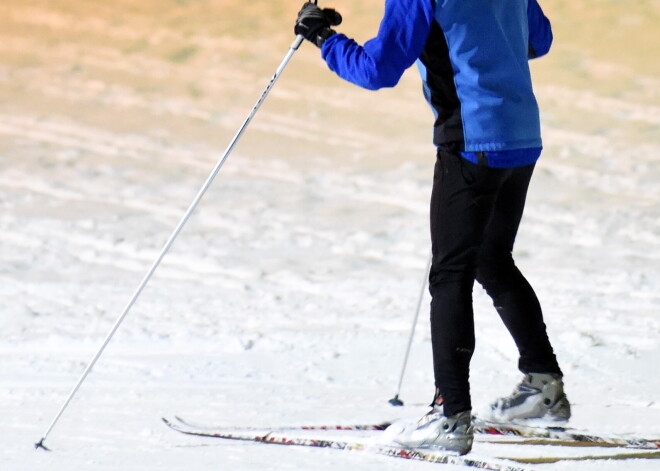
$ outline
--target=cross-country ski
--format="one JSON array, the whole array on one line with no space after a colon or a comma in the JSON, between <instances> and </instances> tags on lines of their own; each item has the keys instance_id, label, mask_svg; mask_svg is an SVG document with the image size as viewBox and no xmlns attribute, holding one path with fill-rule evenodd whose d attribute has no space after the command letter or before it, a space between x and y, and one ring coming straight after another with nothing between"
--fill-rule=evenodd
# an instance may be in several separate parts
<instances>
[{"instance_id":1,"label":"cross-country ski","mask_svg":"<svg viewBox=\"0 0 660 471\"><path fill-rule=\"evenodd\" d=\"M612 434L600 434L588 431L582 431L565 427L552 426L548 427L498 424L486 422L476 418L473 422L476 441L544 445L603 447L630 448L656 450L660 450L660 438L645 438ZM265 427L245 427L217 426L195 423L180 417L163 418L168 425L173 424L173 428L179 426L192 430L208 433L222 433L227 431L242 432L278 433L283 432L318 431L382 431L392 425L393 421L370 424L303 425L295 426Z\"/></svg>"},{"instance_id":2,"label":"cross-country ski","mask_svg":"<svg viewBox=\"0 0 660 471\"><path fill-rule=\"evenodd\" d=\"M372 435L370 440L357 438L344 434L341 438L329 436L328 432L382 431L382 425L368 426L361 425L353 426L318 426L286 427L270 429L228 428L215 428L194 426L178 418L170 419L162 418L163 422L171 429L181 433L200 437L289 446L326 448L349 451L365 451L395 457L444 464L458 465L471 468L501 471L523 471L516 464L505 464L506 461L524 464L544 464L565 461L588 461L646 459L653 460L660 459L660 450L648 451L631 451L622 447L615 452L601 453L588 452L580 455L553 455L547 453L548 446L558 444L551 440L534 442L535 449L539 450L536 456L516 456L515 452L505 457L505 450L500 453L495 450L494 456L475 455L470 457L460 456L440 450L403 448L395 444L379 441L379 435ZM575 442L572 446L581 446L584 450L584 442ZM303 432L317 432L314 436L305 436ZM499 442L510 445L516 442ZM566 441L558 445L565 445L570 443Z\"/></svg>"},{"instance_id":3,"label":"cross-country ski","mask_svg":"<svg viewBox=\"0 0 660 471\"><path fill-rule=\"evenodd\" d=\"M164 418L163 422L173 430L185 434L203 437L291 446L326 448L349 451L364 451L403 459L423 461L442 464L449 464L471 468L498 471L525 471L525 469L512 464L508 464L499 459L465 457L450 453L416 449L408 449L390 445L364 441L347 441L328 438L307 438L281 432L268 432L261 434L254 431L236 431L214 432L187 426L180 422L172 422Z\"/></svg>"}]
</instances>

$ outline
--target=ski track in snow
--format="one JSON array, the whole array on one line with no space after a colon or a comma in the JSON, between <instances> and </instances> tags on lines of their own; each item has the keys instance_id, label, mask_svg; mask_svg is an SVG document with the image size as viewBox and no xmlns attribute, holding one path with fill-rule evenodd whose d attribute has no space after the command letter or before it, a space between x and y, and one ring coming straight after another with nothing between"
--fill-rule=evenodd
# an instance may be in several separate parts
<instances>
[{"instance_id":1,"label":"ski track in snow","mask_svg":"<svg viewBox=\"0 0 660 471\"><path fill-rule=\"evenodd\" d=\"M228 0L213 7L239 15L230 22L209 23L204 8L215 2L178 2L176 8L122 1L95 11L79 0L8 2L0 6L0 300L0 469L14 471L213 469L255 470L438 469L439 465L354 453L221 442L177 435L163 427L159 417L172 414L219 425L267 426L334 423L367 423L422 415L433 391L426 297L401 394L407 407L394 409L386 402L394 394L429 248L427 210L433 162L428 129L431 117L421 101L418 80L408 73L398 90L369 94L336 81L319 65L318 50L302 47L221 172L48 441L55 453L36 453L32 450L172 231L289 44L278 20L294 16L295 8L268 4L272 15L259 26L273 36L245 41L245 29L257 16L258 6ZM660 437L660 382L654 366L660 353L660 161L659 156L660 84L652 71L587 56L578 62L560 19L556 57L536 88L543 111L544 155L537 168L515 256L540 297L574 411L572 427ZM473 402L477 410L499 395L508 394L518 380L516 349L483 291L475 290L477 345L472 368ZM532 466L538 470L622 470L621 462L582 462ZM575 74L612 77L589 90L550 79L576 67ZM477 445L478 454L521 452L520 446ZM626 471L651 471L658 461L626 461ZM335 6L360 20L366 8L344 3ZM378 2L369 0L367 19L377 26ZM557 450L528 448L523 453L549 455ZM642 2L650 19L656 13L650 2Z\"/></svg>"}]
</instances>

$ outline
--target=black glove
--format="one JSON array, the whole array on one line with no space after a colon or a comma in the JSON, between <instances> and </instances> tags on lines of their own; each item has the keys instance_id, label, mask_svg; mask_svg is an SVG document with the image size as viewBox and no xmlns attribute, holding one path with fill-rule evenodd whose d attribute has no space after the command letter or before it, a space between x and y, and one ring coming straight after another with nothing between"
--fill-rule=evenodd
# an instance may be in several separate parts
<instances>
[{"instance_id":1,"label":"black glove","mask_svg":"<svg viewBox=\"0 0 660 471\"><path fill-rule=\"evenodd\" d=\"M329 27L341 24L342 18L340 14L333 9L328 8L320 9L315 3L307 2L303 6L298 15L294 30L295 35L302 35L308 40L316 45L320 48L325 40L337 33Z\"/></svg>"}]
</instances>

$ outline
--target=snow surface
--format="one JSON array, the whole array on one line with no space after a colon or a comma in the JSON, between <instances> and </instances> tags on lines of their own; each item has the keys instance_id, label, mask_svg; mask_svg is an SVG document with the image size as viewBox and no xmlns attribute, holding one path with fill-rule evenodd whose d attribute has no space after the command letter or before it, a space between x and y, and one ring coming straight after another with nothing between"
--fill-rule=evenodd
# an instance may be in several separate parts
<instances>
[{"instance_id":1,"label":"snow surface","mask_svg":"<svg viewBox=\"0 0 660 471\"><path fill-rule=\"evenodd\" d=\"M396 89L370 93L343 83L326 71L314 46L302 46L163 263L47 441L52 454L33 450L228 142L260 94L291 42L290 23L298 7L290 2L240 2L236 0L86 2L82 0L2 0L0 16L0 470L218 470L455 469L367 454L214 441L184 436L167 429L159 419L173 414L218 425L253 426L372 422L423 415L433 392L426 298L401 395L407 406L395 409L386 402L394 395L429 249L427 211L434 155L430 140L431 119L413 69ZM556 42L551 54L532 65L543 119L545 150L533 182L515 257L539 294L574 412L572 426L597 431L660 437L660 345L660 64L657 60L659 3L637 0L634 6L600 0L546 1L542 4L554 23ZM483 291L475 289L477 347L472 368L473 401L477 409L511 390L518 380L515 348ZM364 42L376 30L382 2L337 0L333 5L346 16L341 30ZM625 462L587 462L532 466L544 470L658 470L657 461L638 460ZM556 450L476 444L475 455L518 453L552 455Z\"/></svg>"}]
</instances>

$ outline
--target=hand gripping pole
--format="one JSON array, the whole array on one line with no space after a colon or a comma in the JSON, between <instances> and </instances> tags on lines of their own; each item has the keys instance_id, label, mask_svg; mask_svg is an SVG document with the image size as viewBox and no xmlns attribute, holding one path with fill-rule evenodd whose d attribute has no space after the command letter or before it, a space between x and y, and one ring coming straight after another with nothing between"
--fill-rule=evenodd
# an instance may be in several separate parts
<instances>
[{"instance_id":1,"label":"hand gripping pole","mask_svg":"<svg viewBox=\"0 0 660 471\"><path fill-rule=\"evenodd\" d=\"M253 118L296 51L304 40L303 35L298 35L292 43L289 50L256 103L226 149L176 227L153 264L132 296L95 355L86 367L78 381L41 439L35 444L35 448L48 450L44 443L67 407L94 366L110 341L133 306L181 231L192 214L203 196L215 178L243 133Z\"/></svg>"}]
</instances>

